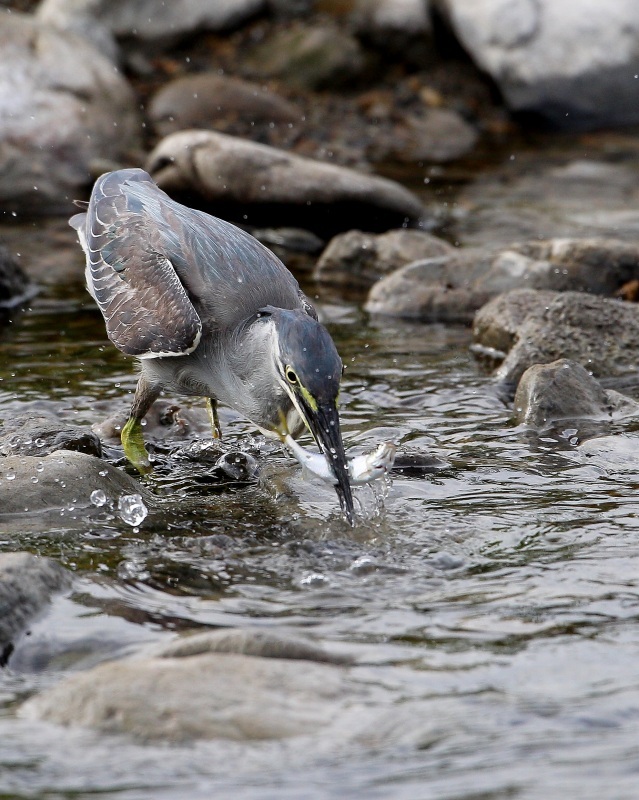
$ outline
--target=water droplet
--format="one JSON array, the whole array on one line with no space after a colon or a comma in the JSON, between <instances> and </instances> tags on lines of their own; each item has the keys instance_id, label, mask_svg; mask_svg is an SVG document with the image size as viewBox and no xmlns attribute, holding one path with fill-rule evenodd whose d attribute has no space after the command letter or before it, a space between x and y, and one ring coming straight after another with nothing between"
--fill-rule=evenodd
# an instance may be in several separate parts
<instances>
[{"instance_id":1,"label":"water droplet","mask_svg":"<svg viewBox=\"0 0 639 800\"><path fill-rule=\"evenodd\" d=\"M34 484L36 484L38 483L38 479L37 476L32 476L31 478L31 482Z\"/></svg>"},{"instance_id":2,"label":"water droplet","mask_svg":"<svg viewBox=\"0 0 639 800\"><path fill-rule=\"evenodd\" d=\"M91 492L90 499L92 504L98 507L104 506L107 501L107 497L104 491L100 489L97 489Z\"/></svg>"},{"instance_id":3,"label":"water droplet","mask_svg":"<svg viewBox=\"0 0 639 800\"><path fill-rule=\"evenodd\" d=\"M105 477L108 475L108 471L106 470L101 470L100 472L99 470L99 475L103 477Z\"/></svg>"},{"instance_id":4,"label":"water droplet","mask_svg":"<svg viewBox=\"0 0 639 800\"><path fill-rule=\"evenodd\" d=\"M34 443L37 448L42 448L44 445L45 447L45 440L41 438L37 438Z\"/></svg>"},{"instance_id":5,"label":"water droplet","mask_svg":"<svg viewBox=\"0 0 639 800\"><path fill-rule=\"evenodd\" d=\"M14 480L16 477L16 473L13 471L11 470L6 473L6 479L10 481Z\"/></svg>"},{"instance_id":6,"label":"water droplet","mask_svg":"<svg viewBox=\"0 0 639 800\"><path fill-rule=\"evenodd\" d=\"M118 503L118 509L121 519L128 524L134 527L138 526L148 515L148 510L143 501L141 495L137 494L131 495L124 495L119 498Z\"/></svg>"}]
</instances>

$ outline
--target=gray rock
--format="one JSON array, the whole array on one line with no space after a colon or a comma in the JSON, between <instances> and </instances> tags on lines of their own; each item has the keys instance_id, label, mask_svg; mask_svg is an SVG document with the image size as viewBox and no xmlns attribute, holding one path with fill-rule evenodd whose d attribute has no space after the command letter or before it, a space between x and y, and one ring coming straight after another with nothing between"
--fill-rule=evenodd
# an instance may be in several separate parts
<instances>
[{"instance_id":1,"label":"gray rock","mask_svg":"<svg viewBox=\"0 0 639 800\"><path fill-rule=\"evenodd\" d=\"M162 189L170 193L198 192L213 209L228 214L231 206L247 211L273 206L285 207L290 219L292 206L300 218L299 225L314 230L319 225L327 225L336 230L352 227L353 219L359 217L380 229L387 229L405 220L416 221L424 211L417 197L396 182L379 177L362 174L354 170L313 160L239 138L213 132L186 131L164 138L149 156L147 167Z\"/></svg>"},{"instance_id":2,"label":"gray rock","mask_svg":"<svg viewBox=\"0 0 639 800\"><path fill-rule=\"evenodd\" d=\"M472 320L475 311L490 299L494 292L475 287L478 278L489 270L494 256L493 252L470 249L456 250L449 255L418 261L405 266L382 279L371 288L365 307L369 313L430 321L465 322Z\"/></svg>"},{"instance_id":3,"label":"gray rock","mask_svg":"<svg viewBox=\"0 0 639 800\"><path fill-rule=\"evenodd\" d=\"M153 96L149 105L149 116L160 135L165 136L178 131L193 128L215 129L220 123L240 121L247 126L254 124L278 124L299 123L304 114L294 104L255 83L216 73L199 73L178 78L165 85Z\"/></svg>"},{"instance_id":4,"label":"gray rock","mask_svg":"<svg viewBox=\"0 0 639 800\"><path fill-rule=\"evenodd\" d=\"M139 144L139 122L133 93L111 61L102 55L90 44L76 35L55 29L28 16L4 11L0 16L0 206L43 212L67 210L78 188L90 182L94 162L108 160L117 162Z\"/></svg>"},{"instance_id":5,"label":"gray rock","mask_svg":"<svg viewBox=\"0 0 639 800\"><path fill-rule=\"evenodd\" d=\"M453 247L445 241L422 231L407 229L397 229L378 235L352 230L338 235L331 240L319 259L314 272L314 278L321 283L347 287L351 289L367 289L379 279L409 263L422 259L441 256L453 252Z\"/></svg>"},{"instance_id":6,"label":"gray rock","mask_svg":"<svg viewBox=\"0 0 639 800\"><path fill-rule=\"evenodd\" d=\"M42 457L58 450L69 450L81 452L100 457L102 453L100 439L95 433L82 427L63 422L52 414L41 413L35 414L6 416L0 429L0 456L25 455Z\"/></svg>"},{"instance_id":7,"label":"gray rock","mask_svg":"<svg viewBox=\"0 0 639 800\"><path fill-rule=\"evenodd\" d=\"M0 553L0 661L3 649L23 630L30 620L43 611L55 593L68 589L71 584L70 576L61 566L49 559L22 552Z\"/></svg>"},{"instance_id":8,"label":"gray rock","mask_svg":"<svg viewBox=\"0 0 639 800\"><path fill-rule=\"evenodd\" d=\"M76 510L90 508L93 504L91 496L95 490L102 490L108 502L117 506L119 498L125 495L139 494L149 509L153 506L153 498L138 481L104 461L84 453L61 450L40 458L32 456L10 456L0 460L0 516L14 514L56 512L72 508Z\"/></svg>"},{"instance_id":9,"label":"gray rock","mask_svg":"<svg viewBox=\"0 0 639 800\"><path fill-rule=\"evenodd\" d=\"M361 76L367 65L366 55L356 38L342 28L332 24L308 26L302 23L297 23L285 29L278 31L254 48L247 56L243 67L256 78L275 77L296 88L306 90L326 89L346 85Z\"/></svg>"},{"instance_id":10,"label":"gray rock","mask_svg":"<svg viewBox=\"0 0 639 800\"><path fill-rule=\"evenodd\" d=\"M514 244L503 250L460 249L439 259L410 264L376 284L370 292L367 307L368 311L412 318L464 320L495 295L519 289L578 291L615 295L628 290L633 297L639 287L639 249L636 245L611 239L571 239L565 238ZM485 340L496 337L481 332L479 342L487 347L502 349L501 343ZM518 307L525 298L535 298L535 304L540 296L522 294L514 305ZM484 317L480 316L476 323L481 329ZM495 316L489 306L489 316Z\"/></svg>"},{"instance_id":11,"label":"gray rock","mask_svg":"<svg viewBox=\"0 0 639 800\"><path fill-rule=\"evenodd\" d=\"M547 364L561 358L568 358L578 362L596 377L621 375L639 370L639 305L577 292L563 292L527 316L517 330L515 343L496 373L496 377L509 383L516 384L525 370L534 364Z\"/></svg>"},{"instance_id":12,"label":"gray rock","mask_svg":"<svg viewBox=\"0 0 639 800\"><path fill-rule=\"evenodd\" d=\"M639 403L614 391L608 391L580 364L568 359L561 359L546 365L536 364L526 370L519 381L514 402L514 410L517 421L529 426L542 429L559 420L597 419L606 420L639 414Z\"/></svg>"},{"instance_id":13,"label":"gray rock","mask_svg":"<svg viewBox=\"0 0 639 800\"><path fill-rule=\"evenodd\" d=\"M511 348L515 344L519 330L526 319L533 314L543 312L558 295L556 292L527 289L517 289L498 295L483 306L476 312L473 323L473 336L476 344L483 348L489 349L504 356Z\"/></svg>"},{"instance_id":14,"label":"gray rock","mask_svg":"<svg viewBox=\"0 0 639 800\"><path fill-rule=\"evenodd\" d=\"M479 132L455 110L443 108L425 109L421 114L410 114L394 127L392 139L380 153L379 141L376 150L370 154L375 161L392 160L410 163L423 161L427 162L444 163L458 159L470 153L477 143Z\"/></svg>"},{"instance_id":15,"label":"gray rock","mask_svg":"<svg viewBox=\"0 0 639 800\"><path fill-rule=\"evenodd\" d=\"M37 291L37 287L32 284L16 260L4 245L0 243L0 310L12 308L33 296Z\"/></svg>"},{"instance_id":16,"label":"gray rock","mask_svg":"<svg viewBox=\"0 0 639 800\"><path fill-rule=\"evenodd\" d=\"M122 39L134 39L153 44L171 43L188 34L203 30L222 31L238 26L265 7L265 0L175 0L159 3L155 0L137 0L133 4L127 0L43 0L38 9L38 16L44 21L62 28L88 31L96 23L116 37Z\"/></svg>"},{"instance_id":17,"label":"gray rock","mask_svg":"<svg viewBox=\"0 0 639 800\"><path fill-rule=\"evenodd\" d=\"M351 680L348 669L330 664L284 658L264 658L230 652L194 651L180 641L173 651L168 647L163 657L142 657L102 665L69 678L25 703L20 710L21 717L44 720L64 725L90 727L108 733L124 733L142 741L159 740L179 742L197 739L227 739L241 741L282 739L317 733L354 704L366 698L367 689ZM269 634L264 633L259 650L279 649L281 642L266 646Z\"/></svg>"},{"instance_id":18,"label":"gray rock","mask_svg":"<svg viewBox=\"0 0 639 800\"><path fill-rule=\"evenodd\" d=\"M483 0L471 3L466 0L436 0L436 6L445 14L461 43L480 68L490 75L499 87L511 110L539 113L559 126L627 124L639 121L639 108L636 102L637 89L632 78L637 71L637 53L639 49L639 6L627 0L609 0L605 4L595 0L559 3L554 0Z\"/></svg>"}]
</instances>

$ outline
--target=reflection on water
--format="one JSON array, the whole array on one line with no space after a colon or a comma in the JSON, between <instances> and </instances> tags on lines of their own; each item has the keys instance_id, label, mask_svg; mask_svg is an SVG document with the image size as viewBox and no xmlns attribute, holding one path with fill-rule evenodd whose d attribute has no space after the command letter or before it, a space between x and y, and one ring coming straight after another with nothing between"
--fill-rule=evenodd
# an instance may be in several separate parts
<instances>
[{"instance_id":1,"label":"reflection on water","mask_svg":"<svg viewBox=\"0 0 639 800\"><path fill-rule=\"evenodd\" d=\"M356 490L368 517L352 530L340 518L333 489L314 479L304 480L297 464L274 444L252 438L253 430L239 419L225 418L228 447L252 452L260 465L260 477L216 488L206 484L206 469L176 460L149 480L162 508L132 527L104 504L45 522L25 518L19 528L0 525L0 548L25 549L53 557L81 576L72 597L56 599L50 614L36 623L0 677L0 792L12 797L106 796L122 798L299 797L488 798L636 798L639 768L635 742L639 713L639 527L636 470L583 456L579 441L605 432L637 436L631 423L533 434L514 426L496 390L469 355L467 329L367 320L353 305L326 306L323 311L347 366L342 397L346 445L362 452L391 436L413 455L439 457L442 470L397 476L384 499L372 496L370 486ZM337 649L354 654L389 722L365 733L355 721L336 731L336 741L249 744L218 742L166 749L60 730L15 719L14 710L20 699L65 674L187 629L253 625L307 631ZM104 341L101 320L80 288L47 289L3 331L0 358L0 415L43 407L85 424L126 407L136 380L130 363Z\"/></svg>"}]
</instances>

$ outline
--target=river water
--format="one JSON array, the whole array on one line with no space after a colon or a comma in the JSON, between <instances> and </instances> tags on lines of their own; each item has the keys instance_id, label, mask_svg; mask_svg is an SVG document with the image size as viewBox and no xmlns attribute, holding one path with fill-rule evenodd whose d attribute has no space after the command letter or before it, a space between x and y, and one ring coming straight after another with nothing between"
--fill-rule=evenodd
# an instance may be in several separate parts
<instances>
[{"instance_id":1,"label":"river water","mask_svg":"<svg viewBox=\"0 0 639 800\"><path fill-rule=\"evenodd\" d=\"M356 304L319 295L319 307L347 366L342 393L343 425L347 448L369 450L384 438L396 438L405 456L439 458L440 468L397 475L377 498L366 486L358 491L364 518L351 530L339 516L334 491L315 480L304 480L296 463L275 449L258 445L262 479L222 491L194 485L185 466L156 483L167 508L161 519L151 516L136 529L105 513L67 514L46 527L32 518L0 524L0 548L49 555L76 573L72 596L58 598L0 675L0 796L10 798L309 798L481 799L530 798L629 799L639 797L639 523L637 512L636 423L583 427L572 423L538 434L516 426L497 388L469 354L470 331L463 327L414 324L367 318ZM387 726L350 736L360 722L344 716L341 745L317 737L311 748L293 743L213 742L182 746L139 745L124 739L62 729L15 718L21 700L69 673L190 628L248 626L309 634L331 649L353 655ZM26 258L50 275L39 296L0 333L1 416L43 407L79 423L90 423L128 405L135 380L131 363L106 342L101 319L81 285L81 259L63 225L41 221L3 229L11 245L23 240ZM607 460L583 449L582 440L603 434L627 443L625 459ZM246 448L251 429L226 413L222 418L229 444ZM69 262L78 264L77 281L57 278Z\"/></svg>"}]
</instances>

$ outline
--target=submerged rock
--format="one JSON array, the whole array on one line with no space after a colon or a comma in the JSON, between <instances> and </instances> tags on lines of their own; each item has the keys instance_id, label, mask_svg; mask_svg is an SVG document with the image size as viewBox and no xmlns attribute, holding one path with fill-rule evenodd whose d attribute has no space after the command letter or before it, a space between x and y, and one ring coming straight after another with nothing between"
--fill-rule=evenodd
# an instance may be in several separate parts
<instances>
[{"instance_id":1,"label":"submerged rock","mask_svg":"<svg viewBox=\"0 0 639 800\"><path fill-rule=\"evenodd\" d=\"M416 196L396 182L384 178L362 174L354 170L317 161L243 139L214 132L198 131L185 131L165 138L149 156L147 168L162 189L173 194L198 194L208 207L225 216L246 216L251 223L254 215L267 213L268 209L279 208L276 218L281 219L283 208L300 225L311 230L326 228L339 231L365 220L371 229L385 230L404 222L418 220L424 211Z\"/></svg>"},{"instance_id":2,"label":"submerged rock","mask_svg":"<svg viewBox=\"0 0 639 800\"><path fill-rule=\"evenodd\" d=\"M102 460L88 454L64 450L60 450L40 458L33 456L9 456L0 460L0 516L14 514L74 511L107 504L116 506L121 498L138 495L147 507L153 507L153 497L133 478Z\"/></svg>"},{"instance_id":3,"label":"submerged rock","mask_svg":"<svg viewBox=\"0 0 639 800\"><path fill-rule=\"evenodd\" d=\"M292 103L256 83L249 82L235 77L213 73L199 73L178 78L163 86L153 97L149 105L149 115L157 131L163 136L179 131L193 128L214 129L225 123L232 124L240 121L246 127L257 124L287 125L300 122L304 113Z\"/></svg>"},{"instance_id":4,"label":"submerged rock","mask_svg":"<svg viewBox=\"0 0 639 800\"><path fill-rule=\"evenodd\" d=\"M16 13L0 12L0 206L48 212L68 209L78 188L90 182L94 163L108 160L119 162L138 145L140 127L133 93L111 61L102 55L90 44L73 34L55 29L28 16Z\"/></svg>"},{"instance_id":5,"label":"submerged rock","mask_svg":"<svg viewBox=\"0 0 639 800\"><path fill-rule=\"evenodd\" d=\"M442 11L464 48L481 68L494 80L512 111L534 112L562 127L629 124L639 121L639 108L636 102L637 90L632 78L637 71L637 52L639 48L639 6L627 0L609 0L605 4L594 0L578 3L561 3L554 0L485 0L478 2L463 0L435 0L436 7Z\"/></svg>"},{"instance_id":6,"label":"submerged rock","mask_svg":"<svg viewBox=\"0 0 639 800\"><path fill-rule=\"evenodd\" d=\"M280 739L317 733L353 703L368 696L366 688L352 680L345 668L328 663L315 663L318 655L325 662L327 654L307 642L284 639L269 633L223 632L179 640L160 653L106 664L73 676L28 701L21 707L20 716L71 726L91 727L103 732L127 734L142 741L159 740L177 742L199 739L227 739L241 741Z\"/></svg>"},{"instance_id":7,"label":"submerged rock","mask_svg":"<svg viewBox=\"0 0 639 800\"><path fill-rule=\"evenodd\" d=\"M63 591L71 586L70 574L54 561L24 552L0 553L0 666L2 666L3 656L11 642L36 615L40 614L48 604L55 593Z\"/></svg>"},{"instance_id":8,"label":"submerged rock","mask_svg":"<svg viewBox=\"0 0 639 800\"><path fill-rule=\"evenodd\" d=\"M639 414L639 403L613 390L606 390L580 363L567 359L560 359L546 365L537 364L528 368L519 381L514 402L515 415L518 422L537 428L549 427L553 422L564 419L610 419Z\"/></svg>"},{"instance_id":9,"label":"submerged rock","mask_svg":"<svg viewBox=\"0 0 639 800\"><path fill-rule=\"evenodd\" d=\"M639 305L577 292L554 293L553 298L544 297L536 307L529 298L531 312L522 319L515 332L513 346L495 374L501 380L516 385L526 369L535 364L547 364L561 358L569 358L581 364L597 377L619 375L637 370L639 363ZM511 296L510 292L502 297L501 304L493 306L493 313L507 307ZM515 302L519 304L521 297L514 293Z\"/></svg>"},{"instance_id":10,"label":"submerged rock","mask_svg":"<svg viewBox=\"0 0 639 800\"><path fill-rule=\"evenodd\" d=\"M398 229L377 235L356 230L352 230L338 235L331 240L319 259L314 272L314 278L322 283L347 287L349 289L366 289L384 276L411 262L421 259L440 256L453 252L453 247L445 241L422 231L407 229Z\"/></svg>"}]
</instances>

